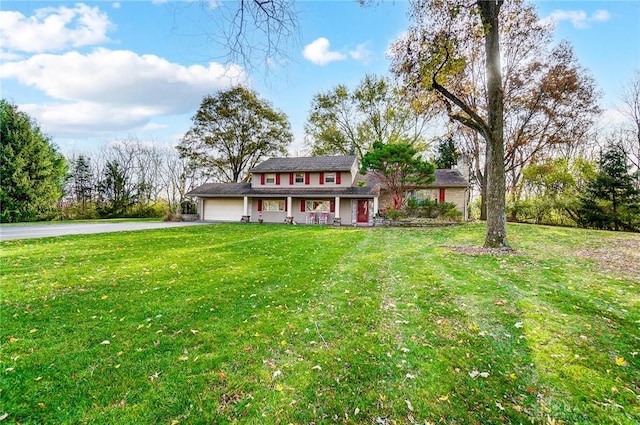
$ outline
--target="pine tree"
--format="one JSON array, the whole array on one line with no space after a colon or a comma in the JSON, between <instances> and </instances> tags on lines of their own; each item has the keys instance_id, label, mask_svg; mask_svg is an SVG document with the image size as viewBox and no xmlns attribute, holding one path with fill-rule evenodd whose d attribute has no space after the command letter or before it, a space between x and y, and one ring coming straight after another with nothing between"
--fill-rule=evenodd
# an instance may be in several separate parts
<instances>
[{"instance_id":1,"label":"pine tree","mask_svg":"<svg viewBox=\"0 0 640 425\"><path fill-rule=\"evenodd\" d=\"M615 230L640 230L640 192L635 188L633 178L629 170L626 153L620 144L613 143L602 153L599 163L599 170L594 179L589 182L584 193L580 197L580 206L578 210L578 224L584 227Z\"/></svg>"},{"instance_id":2,"label":"pine tree","mask_svg":"<svg viewBox=\"0 0 640 425\"><path fill-rule=\"evenodd\" d=\"M31 221L44 218L55 211L56 203L62 195L63 182L66 172L66 161L47 137L43 135L37 124L25 113L18 110L17 106L1 98L0 103L0 222L10 222Z\"/></svg>"},{"instance_id":3,"label":"pine tree","mask_svg":"<svg viewBox=\"0 0 640 425\"><path fill-rule=\"evenodd\" d=\"M90 159L83 155L79 155L73 165L71 176L73 180L73 190L74 200L81 205L82 217L86 219L88 206L92 199L94 188L94 178L90 163Z\"/></svg>"}]
</instances>

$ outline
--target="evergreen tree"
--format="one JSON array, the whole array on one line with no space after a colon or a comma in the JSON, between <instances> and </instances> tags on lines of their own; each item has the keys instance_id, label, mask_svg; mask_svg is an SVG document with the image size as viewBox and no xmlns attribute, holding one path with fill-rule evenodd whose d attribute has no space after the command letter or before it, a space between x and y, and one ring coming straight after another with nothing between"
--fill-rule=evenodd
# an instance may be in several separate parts
<instances>
[{"instance_id":1,"label":"evergreen tree","mask_svg":"<svg viewBox=\"0 0 640 425\"><path fill-rule=\"evenodd\" d=\"M584 227L590 227L602 229L625 230L640 230L640 192L635 188L633 178L629 170L626 153L620 144L612 143L601 155L598 172L593 180L588 183L584 194L580 195L580 206L578 210L578 224Z\"/></svg>"},{"instance_id":2,"label":"evergreen tree","mask_svg":"<svg viewBox=\"0 0 640 425\"><path fill-rule=\"evenodd\" d=\"M90 163L90 159L83 155L79 155L73 165L71 176L73 183L72 187L74 200L81 205L82 214L82 218L86 218L88 205L91 202L94 189L94 178Z\"/></svg>"},{"instance_id":3,"label":"evergreen tree","mask_svg":"<svg viewBox=\"0 0 640 425\"><path fill-rule=\"evenodd\" d=\"M8 101L1 99L0 104L0 222L9 222L32 221L43 218L55 211L56 203L62 195L63 182L66 172L66 161L49 139L43 134L35 121Z\"/></svg>"},{"instance_id":4,"label":"evergreen tree","mask_svg":"<svg viewBox=\"0 0 640 425\"><path fill-rule=\"evenodd\" d=\"M437 155L435 159L435 164L437 168L442 169L449 169L456 165L459 157L459 155L452 137L451 136L439 139L437 149L438 150Z\"/></svg>"},{"instance_id":5,"label":"evergreen tree","mask_svg":"<svg viewBox=\"0 0 640 425\"><path fill-rule=\"evenodd\" d=\"M417 150L411 145L407 143L390 143L374 142L371 149L363 156L361 166L361 173L374 172L379 182L392 194L393 209L400 210L406 203L409 190L416 187L425 186L434 180L435 167L432 163L421 159Z\"/></svg>"},{"instance_id":6,"label":"evergreen tree","mask_svg":"<svg viewBox=\"0 0 640 425\"><path fill-rule=\"evenodd\" d=\"M98 185L98 189L101 202L100 211L101 215L107 217L121 217L125 215L127 211L135 202L135 198L131 192L128 178L121 165L115 161L110 161L105 164L104 176Z\"/></svg>"}]
</instances>

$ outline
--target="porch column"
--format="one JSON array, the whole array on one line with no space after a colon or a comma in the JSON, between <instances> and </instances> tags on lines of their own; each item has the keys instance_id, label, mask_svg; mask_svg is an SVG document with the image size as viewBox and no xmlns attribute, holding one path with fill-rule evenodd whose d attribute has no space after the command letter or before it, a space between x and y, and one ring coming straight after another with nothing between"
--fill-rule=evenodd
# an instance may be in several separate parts
<instances>
[{"instance_id":1,"label":"porch column","mask_svg":"<svg viewBox=\"0 0 640 425\"><path fill-rule=\"evenodd\" d=\"M338 196L336 196L335 199L335 219L340 219L340 199L342 199Z\"/></svg>"},{"instance_id":2,"label":"porch column","mask_svg":"<svg viewBox=\"0 0 640 425\"><path fill-rule=\"evenodd\" d=\"M246 196L244 196L243 201L244 201L243 206L243 214L244 216L248 216L248 197Z\"/></svg>"},{"instance_id":3,"label":"porch column","mask_svg":"<svg viewBox=\"0 0 640 425\"><path fill-rule=\"evenodd\" d=\"M290 196L288 196L286 201L287 203L287 216L288 218L292 218L293 217L292 204L292 197Z\"/></svg>"},{"instance_id":4,"label":"porch column","mask_svg":"<svg viewBox=\"0 0 640 425\"><path fill-rule=\"evenodd\" d=\"M374 197L373 200L373 211L374 217L379 211L379 199L378 197Z\"/></svg>"}]
</instances>

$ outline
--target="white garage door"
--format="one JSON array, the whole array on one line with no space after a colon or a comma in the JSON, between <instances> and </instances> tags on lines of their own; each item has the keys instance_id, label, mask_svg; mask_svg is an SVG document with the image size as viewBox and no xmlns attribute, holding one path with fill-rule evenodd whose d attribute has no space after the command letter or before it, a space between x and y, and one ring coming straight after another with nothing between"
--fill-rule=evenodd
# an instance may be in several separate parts
<instances>
[{"instance_id":1,"label":"white garage door","mask_svg":"<svg viewBox=\"0 0 640 425\"><path fill-rule=\"evenodd\" d=\"M243 214L243 199L232 199L204 199L204 220L219 221L235 221L239 222Z\"/></svg>"}]
</instances>

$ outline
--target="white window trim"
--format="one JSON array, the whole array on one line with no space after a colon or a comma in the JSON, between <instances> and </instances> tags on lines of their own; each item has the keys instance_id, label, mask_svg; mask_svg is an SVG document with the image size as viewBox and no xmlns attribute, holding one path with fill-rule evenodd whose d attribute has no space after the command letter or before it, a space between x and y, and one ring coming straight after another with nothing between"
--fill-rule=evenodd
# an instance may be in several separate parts
<instances>
[{"instance_id":1,"label":"white window trim","mask_svg":"<svg viewBox=\"0 0 640 425\"><path fill-rule=\"evenodd\" d=\"M330 212L330 200L306 200L305 207L306 212ZM314 204L317 204L315 208L314 210ZM326 205L326 209L324 209L325 207Z\"/></svg>"},{"instance_id":2,"label":"white window trim","mask_svg":"<svg viewBox=\"0 0 640 425\"><path fill-rule=\"evenodd\" d=\"M269 212L284 212L285 210L285 205L286 201L285 200L281 200L263 199L262 202L262 211Z\"/></svg>"},{"instance_id":3,"label":"white window trim","mask_svg":"<svg viewBox=\"0 0 640 425\"><path fill-rule=\"evenodd\" d=\"M330 183L332 184L336 182L336 173L325 173L324 176L324 183Z\"/></svg>"},{"instance_id":4,"label":"white window trim","mask_svg":"<svg viewBox=\"0 0 640 425\"><path fill-rule=\"evenodd\" d=\"M276 174L274 173L267 173L265 176L265 184L275 184L276 182Z\"/></svg>"},{"instance_id":5,"label":"white window trim","mask_svg":"<svg viewBox=\"0 0 640 425\"><path fill-rule=\"evenodd\" d=\"M297 185L303 185L305 182L305 173L294 173L294 184ZM299 175L301 178L301 180L299 182L298 179Z\"/></svg>"}]
</instances>

